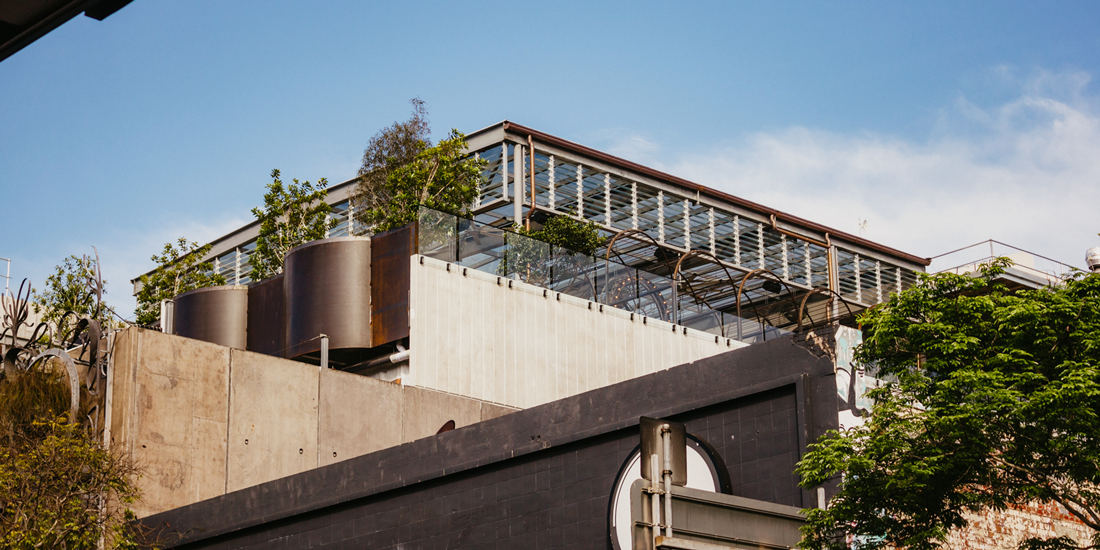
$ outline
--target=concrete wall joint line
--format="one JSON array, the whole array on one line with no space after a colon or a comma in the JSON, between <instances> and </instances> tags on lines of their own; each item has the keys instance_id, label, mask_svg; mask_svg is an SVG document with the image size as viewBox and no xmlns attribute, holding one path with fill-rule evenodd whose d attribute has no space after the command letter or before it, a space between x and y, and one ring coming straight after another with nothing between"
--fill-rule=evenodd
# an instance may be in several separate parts
<instances>
[{"instance_id":1,"label":"concrete wall joint line","mask_svg":"<svg viewBox=\"0 0 1100 550\"><path fill-rule=\"evenodd\" d=\"M226 408L226 449L224 467L224 483L223 494L229 494L230 462L230 450L231 446L230 435L232 432L231 420L233 385L233 362L234 354L231 352L227 354L227 375Z\"/></svg>"}]
</instances>

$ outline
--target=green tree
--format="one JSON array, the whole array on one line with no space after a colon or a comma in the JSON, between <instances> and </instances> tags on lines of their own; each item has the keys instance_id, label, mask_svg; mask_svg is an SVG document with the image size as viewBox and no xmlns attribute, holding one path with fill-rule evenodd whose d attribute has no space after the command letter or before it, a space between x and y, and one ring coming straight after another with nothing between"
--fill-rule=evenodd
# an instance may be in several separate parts
<instances>
[{"instance_id":1,"label":"green tree","mask_svg":"<svg viewBox=\"0 0 1100 550\"><path fill-rule=\"evenodd\" d=\"M90 425L88 408L92 401L86 387L82 392L80 422L69 424L63 415L69 409L70 393L66 376L58 363L52 361L42 361L11 370L0 378L0 547L18 549L47 548L95 549L102 539L106 548L132 548L154 542L146 531L131 523L135 516L126 508L140 496L133 480L137 473L131 461L102 447Z\"/></svg>"},{"instance_id":2,"label":"green tree","mask_svg":"<svg viewBox=\"0 0 1100 550\"><path fill-rule=\"evenodd\" d=\"M950 530L968 526L966 515L1034 502L1059 504L1095 532L1091 541L1075 541L1068 537L1026 540L1020 546L1035 548L1100 547L1100 275L1077 274L1059 285L1011 293L993 280L1009 262L1003 257L973 276L944 273L922 277L915 286L862 315L865 338L855 358L886 382L871 392L873 411L863 426L842 432L831 432L814 444L798 466L804 488L813 488L839 479L839 489L826 510L809 510L801 547L812 550L890 547L928 549L939 547Z\"/></svg>"},{"instance_id":3,"label":"green tree","mask_svg":"<svg viewBox=\"0 0 1100 550\"><path fill-rule=\"evenodd\" d=\"M200 261L210 252L211 244L201 246L182 237L177 240L178 249L173 243L166 243L161 254L152 256L151 260L157 264L156 270L140 277L141 290L137 294L136 320L138 324L151 325L159 319L161 301L172 298L182 293L193 289L226 284L225 278L220 274L213 272L212 261Z\"/></svg>"},{"instance_id":4,"label":"green tree","mask_svg":"<svg viewBox=\"0 0 1100 550\"><path fill-rule=\"evenodd\" d=\"M36 421L35 427L41 438L18 437L16 444L0 447L0 546L15 549L64 548L71 550L97 549L102 538L108 548L136 548L143 537L132 523L134 516L127 507L140 496L133 482L134 472L131 462L104 449L77 425L69 424L62 418Z\"/></svg>"},{"instance_id":5,"label":"green tree","mask_svg":"<svg viewBox=\"0 0 1100 550\"><path fill-rule=\"evenodd\" d=\"M81 317L87 317L98 320L104 329L113 326L111 310L103 304L101 294L105 294L106 281L100 278L98 258L71 255L55 268L55 272L47 277L43 293L34 292L33 305L35 312L41 315L41 320L51 326L53 330L52 342L59 346L66 344Z\"/></svg>"},{"instance_id":6,"label":"green tree","mask_svg":"<svg viewBox=\"0 0 1100 550\"><path fill-rule=\"evenodd\" d=\"M324 237L334 223L328 216L332 209L327 203L327 179L321 178L315 187L310 181L300 182L295 178L290 185L285 185L280 178L280 171L276 169L271 172L272 181L267 187L263 208L253 208L252 212L260 223L259 233L251 260L253 280L257 281L282 273L285 256L292 248Z\"/></svg>"},{"instance_id":7,"label":"green tree","mask_svg":"<svg viewBox=\"0 0 1100 550\"><path fill-rule=\"evenodd\" d=\"M357 221L375 232L390 230L416 221L419 207L423 206L461 216L469 216L469 209L477 195L479 184L483 180L482 172L487 162L469 156L464 134L453 129L446 139L433 146L430 139L430 129L423 100L413 99L414 113L408 121L395 123L372 137L365 151L356 190L352 198L357 210Z\"/></svg>"}]
</instances>

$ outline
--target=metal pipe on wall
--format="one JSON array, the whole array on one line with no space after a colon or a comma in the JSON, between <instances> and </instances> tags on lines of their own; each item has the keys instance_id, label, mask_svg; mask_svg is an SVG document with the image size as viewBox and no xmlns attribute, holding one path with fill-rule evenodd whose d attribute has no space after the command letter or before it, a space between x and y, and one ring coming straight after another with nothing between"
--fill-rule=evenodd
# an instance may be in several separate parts
<instances>
[{"instance_id":1,"label":"metal pipe on wall","mask_svg":"<svg viewBox=\"0 0 1100 550\"><path fill-rule=\"evenodd\" d=\"M526 230L530 231L530 221L531 217L535 211L536 205L535 196L536 198L535 179L535 155L532 136L528 135L527 139L530 162L529 181L529 195L531 204L525 217L524 226Z\"/></svg>"},{"instance_id":2,"label":"metal pipe on wall","mask_svg":"<svg viewBox=\"0 0 1100 550\"><path fill-rule=\"evenodd\" d=\"M672 477L672 451L671 438L672 440L671 428L668 424L662 425L661 434L664 454L663 461L663 469L662 474L663 482L665 517L664 516L665 530L665 536L669 537L673 537L672 524L672 491L671 487Z\"/></svg>"}]
</instances>

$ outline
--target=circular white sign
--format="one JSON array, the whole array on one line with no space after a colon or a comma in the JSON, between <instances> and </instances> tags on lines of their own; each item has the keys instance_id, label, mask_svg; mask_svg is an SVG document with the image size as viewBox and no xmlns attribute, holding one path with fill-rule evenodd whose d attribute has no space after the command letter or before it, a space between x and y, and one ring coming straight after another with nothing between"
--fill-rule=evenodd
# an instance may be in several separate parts
<instances>
[{"instance_id":1,"label":"circular white sign","mask_svg":"<svg viewBox=\"0 0 1100 550\"><path fill-rule=\"evenodd\" d=\"M616 550L628 550L632 549L631 526L630 486L638 479L642 479L640 462L641 458L640 448L636 448L624 463L616 480L612 494L609 509L609 531L612 547ZM722 492L722 482L719 472L719 467L714 462L699 440L689 434L687 438L687 482L686 487L714 492Z\"/></svg>"}]
</instances>

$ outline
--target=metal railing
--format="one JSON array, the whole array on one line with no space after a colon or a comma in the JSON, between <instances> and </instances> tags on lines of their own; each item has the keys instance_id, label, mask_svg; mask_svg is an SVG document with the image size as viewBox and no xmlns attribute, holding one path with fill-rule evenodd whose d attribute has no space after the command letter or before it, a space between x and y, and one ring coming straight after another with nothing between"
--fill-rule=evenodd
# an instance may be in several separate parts
<instances>
[{"instance_id":1,"label":"metal railing","mask_svg":"<svg viewBox=\"0 0 1100 550\"><path fill-rule=\"evenodd\" d=\"M609 259L586 255L501 228L423 207L419 213L418 254L480 271L495 274L579 298L621 309L643 316L745 342L756 342L791 332L756 320L745 319L730 313L712 309L695 300L671 279Z\"/></svg>"},{"instance_id":2,"label":"metal railing","mask_svg":"<svg viewBox=\"0 0 1100 550\"><path fill-rule=\"evenodd\" d=\"M975 272L981 264L986 264L999 257L1006 257L1013 261L1012 267L1039 280L1044 280L1051 284L1057 283L1078 269L1077 268L1050 258L995 240L989 239L936 256L931 258L935 267L931 272L952 272L958 274ZM951 266L941 268L938 264Z\"/></svg>"}]
</instances>

